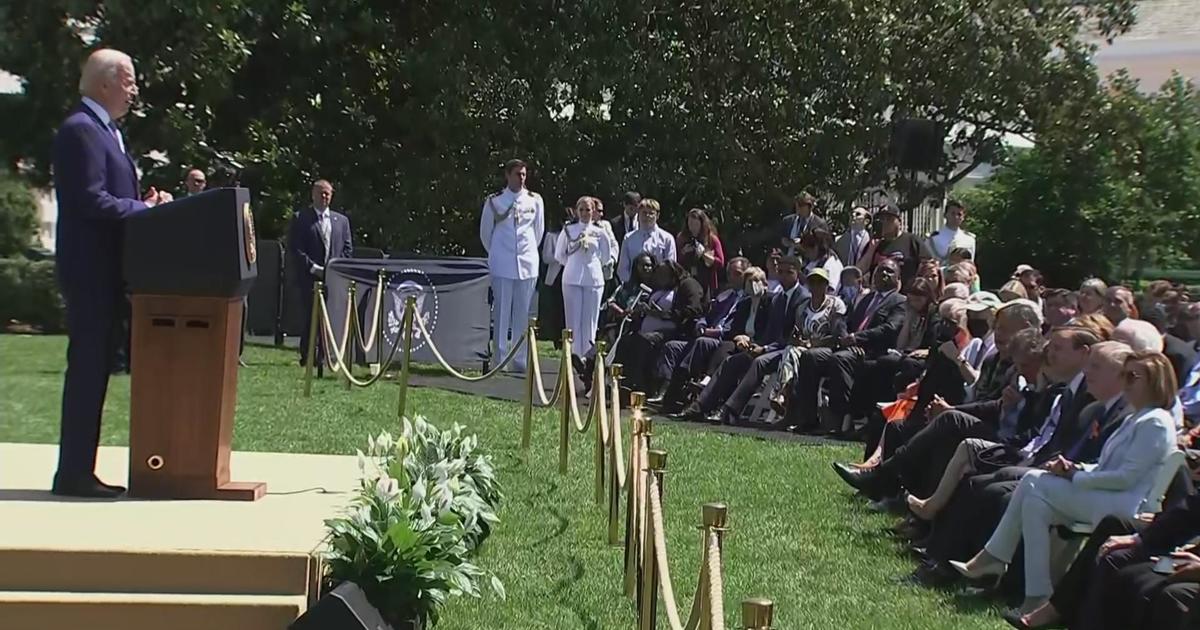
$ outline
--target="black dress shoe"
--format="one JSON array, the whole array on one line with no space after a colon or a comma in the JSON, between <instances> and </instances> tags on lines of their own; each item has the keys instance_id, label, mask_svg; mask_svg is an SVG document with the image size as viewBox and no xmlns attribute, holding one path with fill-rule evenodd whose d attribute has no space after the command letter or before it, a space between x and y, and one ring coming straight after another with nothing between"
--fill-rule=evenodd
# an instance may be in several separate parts
<instances>
[{"instance_id":1,"label":"black dress shoe","mask_svg":"<svg viewBox=\"0 0 1200 630\"><path fill-rule=\"evenodd\" d=\"M869 495L873 493L876 477L873 471L867 470L856 470L845 464L835 462L832 465L834 470L842 480L852 487Z\"/></svg>"},{"instance_id":2,"label":"black dress shoe","mask_svg":"<svg viewBox=\"0 0 1200 630\"><path fill-rule=\"evenodd\" d=\"M1010 625L1021 630L1032 630L1032 627L1024 623L1021 612L1016 609L1004 611L1002 618Z\"/></svg>"},{"instance_id":3,"label":"black dress shoe","mask_svg":"<svg viewBox=\"0 0 1200 630\"><path fill-rule=\"evenodd\" d=\"M702 421L705 419L705 415L699 406L699 405L693 402L687 406L684 410L676 415L680 419L690 421Z\"/></svg>"},{"instance_id":4,"label":"black dress shoe","mask_svg":"<svg viewBox=\"0 0 1200 630\"><path fill-rule=\"evenodd\" d=\"M934 588L942 588L955 583L960 578L953 570L936 561L925 561L910 576L908 582L914 584Z\"/></svg>"},{"instance_id":5,"label":"black dress shoe","mask_svg":"<svg viewBox=\"0 0 1200 630\"><path fill-rule=\"evenodd\" d=\"M126 488L120 486L105 484L93 475L86 475L66 477L56 474L51 492L55 495L88 498L113 499L125 494Z\"/></svg>"}]
</instances>

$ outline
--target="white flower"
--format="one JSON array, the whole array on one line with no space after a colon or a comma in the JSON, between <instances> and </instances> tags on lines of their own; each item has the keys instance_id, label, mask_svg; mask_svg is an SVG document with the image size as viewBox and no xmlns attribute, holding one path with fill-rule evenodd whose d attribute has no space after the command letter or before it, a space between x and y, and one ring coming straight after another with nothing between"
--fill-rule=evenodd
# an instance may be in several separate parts
<instances>
[{"instance_id":1,"label":"white flower","mask_svg":"<svg viewBox=\"0 0 1200 630\"><path fill-rule=\"evenodd\" d=\"M397 480L390 477L382 477L377 480L375 487L376 492L379 497L386 500L392 500L396 498L400 495L400 488Z\"/></svg>"}]
</instances>

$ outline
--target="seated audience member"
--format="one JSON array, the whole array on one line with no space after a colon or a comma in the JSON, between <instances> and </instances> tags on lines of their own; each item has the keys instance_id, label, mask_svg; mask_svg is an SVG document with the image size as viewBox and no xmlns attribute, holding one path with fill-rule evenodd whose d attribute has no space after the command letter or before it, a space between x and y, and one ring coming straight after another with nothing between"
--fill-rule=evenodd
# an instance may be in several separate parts
<instances>
[{"instance_id":1,"label":"seated audience member","mask_svg":"<svg viewBox=\"0 0 1200 630\"><path fill-rule=\"evenodd\" d=\"M948 283L959 283L970 287L978 284L978 277L975 265L970 261L965 261L949 266L946 271L945 280Z\"/></svg>"},{"instance_id":2,"label":"seated audience member","mask_svg":"<svg viewBox=\"0 0 1200 630\"><path fill-rule=\"evenodd\" d=\"M704 314L703 287L675 261L666 261L659 264L654 273L654 292L649 299L634 307L642 316L637 332L626 339L619 345L616 355L617 361L624 365L625 387L633 391L652 391L655 384L651 381L654 377L653 370L659 349L665 342L694 330L696 320Z\"/></svg>"},{"instance_id":3,"label":"seated audience member","mask_svg":"<svg viewBox=\"0 0 1200 630\"><path fill-rule=\"evenodd\" d=\"M914 381L924 368L935 338L937 305L936 287L932 281L918 276L908 290L904 307L904 319L894 345L876 358L863 361L850 396L849 412L855 420L865 418L875 407L875 403L895 400L897 393Z\"/></svg>"},{"instance_id":4,"label":"seated audience member","mask_svg":"<svg viewBox=\"0 0 1200 630\"><path fill-rule=\"evenodd\" d=\"M1108 287L1104 282L1098 278L1089 278L1082 283L1077 293L1078 311L1080 315L1084 315L1094 313L1099 313L1103 308Z\"/></svg>"},{"instance_id":5,"label":"seated audience member","mask_svg":"<svg viewBox=\"0 0 1200 630\"><path fill-rule=\"evenodd\" d=\"M764 270L758 267L750 267L741 276L743 285L738 300L721 325L687 342L669 374L665 375L667 385L662 397L660 411L667 415L675 414L684 406L685 388L692 379L710 376L724 360L733 354L747 350L753 345L763 345L767 343L772 297L766 290L766 278Z\"/></svg>"},{"instance_id":6,"label":"seated audience member","mask_svg":"<svg viewBox=\"0 0 1200 630\"><path fill-rule=\"evenodd\" d=\"M1043 295L1043 312L1048 329L1066 325L1078 314L1078 306L1076 296L1073 292L1064 289L1052 288L1046 290Z\"/></svg>"},{"instance_id":7,"label":"seated audience member","mask_svg":"<svg viewBox=\"0 0 1200 630\"><path fill-rule=\"evenodd\" d=\"M867 290L863 285L863 275L861 269L855 266L845 266L840 274L841 278L840 286L837 295L845 305L848 311L852 310Z\"/></svg>"},{"instance_id":8,"label":"seated audience member","mask_svg":"<svg viewBox=\"0 0 1200 630\"><path fill-rule=\"evenodd\" d=\"M683 228L676 237L676 245L679 262L688 273L698 281L704 289L706 299L712 296L719 288L722 267L725 265L725 253L716 229L707 213L702 209L694 208L688 211Z\"/></svg>"},{"instance_id":9,"label":"seated audience member","mask_svg":"<svg viewBox=\"0 0 1200 630\"><path fill-rule=\"evenodd\" d=\"M998 297L1003 302L1009 302L1020 299L1027 299L1037 304L1039 309L1041 308L1040 304L1035 300L1029 297L1025 288L1018 280L1010 280L1003 285L998 292Z\"/></svg>"},{"instance_id":10,"label":"seated audience member","mask_svg":"<svg viewBox=\"0 0 1200 630\"><path fill-rule=\"evenodd\" d=\"M799 274L801 263L794 257L784 257L777 265L782 292L772 298L765 345L753 344L723 361L698 397L682 414L686 418L695 420L706 419L726 424L737 424L742 409L767 375L773 373L782 359L802 306L809 298L809 292L800 281Z\"/></svg>"},{"instance_id":11,"label":"seated audience member","mask_svg":"<svg viewBox=\"0 0 1200 630\"><path fill-rule=\"evenodd\" d=\"M1120 324L1122 320L1129 318L1138 319L1140 316L1137 309L1132 291L1125 286L1110 286L1105 294L1104 301L1101 311L1114 325Z\"/></svg>"},{"instance_id":12,"label":"seated audience member","mask_svg":"<svg viewBox=\"0 0 1200 630\"><path fill-rule=\"evenodd\" d=\"M1108 515L1132 519L1147 502L1149 489L1165 459L1175 448L1173 422L1168 411L1173 403L1177 386L1168 360L1160 353L1138 353L1127 358L1123 372L1125 400L1133 411L1106 442L1096 465L1079 464L1060 455L1047 463L1044 469L1030 471L1023 476L996 530L981 552L966 563L951 562L952 567L968 579L1003 575L1019 544L1024 542L1025 601L1019 610L1022 614L1031 612L1042 605L1054 591L1050 571L1050 535L1052 526L1080 522L1095 525Z\"/></svg>"},{"instance_id":13,"label":"seated audience member","mask_svg":"<svg viewBox=\"0 0 1200 630\"><path fill-rule=\"evenodd\" d=\"M846 306L837 296L827 294L828 280L827 271L818 268L811 271L806 279L811 296L799 314L787 348L777 371L778 376L770 390L766 394L774 410L782 416L786 413L786 393L790 390L792 381L798 371L800 358L805 352L813 348L834 347L846 333Z\"/></svg>"},{"instance_id":14,"label":"seated audience member","mask_svg":"<svg viewBox=\"0 0 1200 630\"><path fill-rule=\"evenodd\" d=\"M729 331L735 317L736 307L747 294L743 290L743 275L749 266L749 260L743 257L735 257L728 262L725 275L726 281L723 289L710 300L705 316L696 322L692 337L685 339L673 339L664 343L656 368L656 375L661 387L655 392L651 392L646 402L653 405L662 404L668 383L681 358L698 345L711 343L715 348ZM762 285L765 291L765 275ZM706 338L711 342L701 342Z\"/></svg>"},{"instance_id":15,"label":"seated audience member","mask_svg":"<svg viewBox=\"0 0 1200 630\"><path fill-rule=\"evenodd\" d=\"M1142 628L1160 630L1189 630L1195 627L1196 599L1200 586L1200 562L1194 542L1200 533L1200 495L1193 494L1156 515L1143 513L1131 520L1108 515L1099 524L1067 572L1056 585L1053 594L1046 603L1026 614L1015 611L1005 614L1005 619L1014 627L1029 630L1064 626L1073 630L1123 630L1127 628ZM1171 557L1176 561L1170 573L1155 572L1156 558Z\"/></svg>"},{"instance_id":16,"label":"seated audience member","mask_svg":"<svg viewBox=\"0 0 1200 630\"><path fill-rule=\"evenodd\" d=\"M632 270L630 278L622 283L601 309L596 340L603 340L607 343L610 353L615 357L615 350L623 340L637 332L643 314L633 308L653 294L654 273L657 263L653 255L645 252L636 256L631 265ZM576 370L581 374L591 374L594 368L595 353L591 352L586 358L582 365L576 365ZM584 391L589 387L592 380L584 378Z\"/></svg>"},{"instance_id":17,"label":"seated audience member","mask_svg":"<svg viewBox=\"0 0 1200 630\"><path fill-rule=\"evenodd\" d=\"M1167 356L1171 362L1178 380L1182 383L1186 374L1197 358L1195 345L1169 332L1172 327L1165 306L1161 303L1155 303L1147 306L1142 312L1143 321L1153 326L1161 338L1163 354Z\"/></svg>"},{"instance_id":18,"label":"seated audience member","mask_svg":"<svg viewBox=\"0 0 1200 630\"><path fill-rule=\"evenodd\" d=\"M923 422L929 405L935 400L947 400L960 405L965 399L965 386L968 380L977 378L978 373L972 370L964 359L965 353L972 339L967 329L966 300L952 299L943 302L939 305L927 361L918 378L904 387L897 400L870 414L864 435L870 455L864 468L873 466L894 449L885 444L883 420L889 425L915 427Z\"/></svg>"},{"instance_id":19,"label":"seated audience member","mask_svg":"<svg viewBox=\"0 0 1200 630\"><path fill-rule=\"evenodd\" d=\"M895 346L904 317L906 299L899 291L900 267L896 260L885 258L877 262L873 278L873 291L851 311L847 321L847 334L840 339L837 348L813 348L802 356L792 400L796 403L789 410L796 418L802 430L812 431L819 428L817 393L821 379L827 379L829 384L829 408L834 417L843 423L849 412L849 396L859 369L867 359L877 359Z\"/></svg>"},{"instance_id":20,"label":"seated audience member","mask_svg":"<svg viewBox=\"0 0 1200 630\"><path fill-rule=\"evenodd\" d=\"M965 300L969 298L971 294L969 287L964 284L955 282L945 285L940 296L940 300L945 300L953 298Z\"/></svg>"},{"instance_id":21,"label":"seated audience member","mask_svg":"<svg viewBox=\"0 0 1200 630\"><path fill-rule=\"evenodd\" d=\"M834 470L846 483L872 497L893 496L901 486L921 496L928 496L941 478L945 465L952 457L958 443L967 438L999 440L1002 429L1007 440L1016 440L1019 423L1004 415L1008 407L1016 403L1020 388L1020 378L1010 377L1007 381L1008 395L953 408L936 399L925 414L932 419L925 423L922 418L913 418L889 427L884 439L891 452L885 452L881 463L874 468L856 470L843 464L834 464ZM1018 346L1027 352L1023 356L1027 361L1033 352L1027 333L1019 346L1010 342L1020 336L1022 331L1031 329L1040 334L1031 305L1022 305L1015 308L1002 309L998 315L996 333L998 356L1013 364L1009 352ZM1082 354L1072 354L1069 362L1061 362L1064 373L1073 366L1081 368L1086 356L1086 348ZM1067 410L1078 414L1076 405L1057 410L1060 414ZM1029 372L1027 365L1019 377ZM1052 414L1056 425L1059 416ZM1042 445L1031 445L1035 450Z\"/></svg>"},{"instance_id":22,"label":"seated audience member","mask_svg":"<svg viewBox=\"0 0 1200 630\"><path fill-rule=\"evenodd\" d=\"M844 266L833 250L832 235L825 229L817 228L807 232L800 240L799 249L803 264L802 274L807 277L810 272L818 268L824 269L829 280L829 290L835 293L840 285L841 273Z\"/></svg>"},{"instance_id":23,"label":"seated audience member","mask_svg":"<svg viewBox=\"0 0 1200 630\"><path fill-rule=\"evenodd\" d=\"M1079 315L1072 319L1068 325L1088 328L1096 332L1103 340L1110 340L1115 329L1114 324L1105 316L1100 313L1091 313L1089 314Z\"/></svg>"},{"instance_id":24,"label":"seated audience member","mask_svg":"<svg viewBox=\"0 0 1200 630\"><path fill-rule=\"evenodd\" d=\"M963 248L954 248L950 253L949 257L946 264L946 269L964 262L970 263L974 279L968 286L972 294L981 290L980 280L978 274L978 267L974 261L972 252Z\"/></svg>"},{"instance_id":25,"label":"seated audience member","mask_svg":"<svg viewBox=\"0 0 1200 630\"><path fill-rule=\"evenodd\" d=\"M779 249L775 248L768 253L765 269L767 280L767 292L772 295L780 292L780 283L778 277L778 264L783 255Z\"/></svg>"},{"instance_id":26,"label":"seated audience member","mask_svg":"<svg viewBox=\"0 0 1200 630\"><path fill-rule=\"evenodd\" d=\"M871 236L869 232L869 226L871 219L871 213L865 208L860 206L854 208L851 212L849 229L837 238L834 244L834 252L847 268L857 266L867 250L871 242Z\"/></svg>"},{"instance_id":27,"label":"seated audience member","mask_svg":"<svg viewBox=\"0 0 1200 630\"><path fill-rule=\"evenodd\" d=\"M873 242L864 261L866 265L860 265L866 275L874 276L874 269L884 260L891 260L896 263L899 271L899 286L906 287L916 276L919 263L923 258L933 258L923 240L903 230L903 221L898 207L891 203L880 206L874 214L880 226L880 238Z\"/></svg>"},{"instance_id":28,"label":"seated audience member","mask_svg":"<svg viewBox=\"0 0 1200 630\"><path fill-rule=\"evenodd\" d=\"M1177 336L1193 344L1195 349L1200 353L1200 302L1194 302L1181 307L1179 318L1179 330Z\"/></svg>"},{"instance_id":29,"label":"seated audience member","mask_svg":"<svg viewBox=\"0 0 1200 630\"><path fill-rule=\"evenodd\" d=\"M967 318L966 327L972 338L963 354L964 360L975 376L967 380L966 403L975 398L975 384L979 381L984 361L997 351L993 329L997 310L1003 305L993 293L980 291L973 294L966 301Z\"/></svg>"},{"instance_id":30,"label":"seated audience member","mask_svg":"<svg viewBox=\"0 0 1200 630\"><path fill-rule=\"evenodd\" d=\"M1019 445L1006 442L1032 428L1027 419L1023 424L1019 418L1024 409L1033 409L1037 421L1051 410L1028 405L1030 391L1020 391L1021 398L1009 397L1002 406L1001 419L1013 418L1012 425L998 432L999 441L968 437L960 442L934 493L926 500L909 495L908 504L915 516L931 521L949 501L963 476L994 472L1005 466L1021 464ZM1073 461L1088 461L1099 453L1084 453L1094 433L1099 444L1118 427L1126 412L1121 374L1125 361L1133 352L1128 345L1115 341L1105 341L1094 345L1084 370L1087 391L1096 400L1081 412L1081 422L1095 426L1063 454ZM1036 382L1038 367L1024 361L1028 357L1018 357L1026 383ZM1048 399L1037 392L1033 392L1035 398Z\"/></svg>"},{"instance_id":31,"label":"seated audience member","mask_svg":"<svg viewBox=\"0 0 1200 630\"><path fill-rule=\"evenodd\" d=\"M935 297L941 295L947 282L944 275L938 259L932 258L924 258L919 262L916 278L921 279L925 279L931 282L934 289L934 293Z\"/></svg>"},{"instance_id":32,"label":"seated audience member","mask_svg":"<svg viewBox=\"0 0 1200 630\"><path fill-rule=\"evenodd\" d=\"M1031 266L1026 264L1022 264L1017 267L1012 278L1021 283L1025 290L1026 297L1042 306L1043 277L1040 272Z\"/></svg>"}]
</instances>

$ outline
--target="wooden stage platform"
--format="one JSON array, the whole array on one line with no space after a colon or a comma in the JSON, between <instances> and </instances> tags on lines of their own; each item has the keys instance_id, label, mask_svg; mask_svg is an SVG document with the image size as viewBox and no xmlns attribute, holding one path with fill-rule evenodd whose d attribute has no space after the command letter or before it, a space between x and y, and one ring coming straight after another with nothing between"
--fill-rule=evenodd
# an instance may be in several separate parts
<instances>
[{"instance_id":1,"label":"wooden stage platform","mask_svg":"<svg viewBox=\"0 0 1200 630\"><path fill-rule=\"evenodd\" d=\"M266 481L268 496L257 502L111 500L70 500L48 493L58 451L54 445L0 444L0 630L113 629L170 628L177 630L198 628L283 629L317 597L321 567L317 554L324 541L324 519L334 516L347 504L359 476L355 457L234 452L231 467L234 480ZM100 453L98 473L105 482L125 483L128 449L104 446Z\"/></svg>"}]
</instances>

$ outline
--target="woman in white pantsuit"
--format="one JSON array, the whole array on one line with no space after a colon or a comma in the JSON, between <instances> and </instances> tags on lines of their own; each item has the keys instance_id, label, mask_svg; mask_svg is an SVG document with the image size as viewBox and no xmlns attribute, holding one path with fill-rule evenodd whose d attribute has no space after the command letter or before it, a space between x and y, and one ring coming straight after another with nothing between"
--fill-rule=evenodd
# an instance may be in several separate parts
<instances>
[{"instance_id":1,"label":"woman in white pantsuit","mask_svg":"<svg viewBox=\"0 0 1200 630\"><path fill-rule=\"evenodd\" d=\"M1081 522L1095 524L1108 515L1132 519L1141 509L1164 461L1175 448L1174 422L1170 411L1178 388L1171 364L1165 356L1156 352L1141 352L1128 357L1123 368L1125 398L1133 412L1106 441L1097 464L1080 465L1059 457L1037 470L1027 473L1012 496L1001 522L983 550L967 563L950 562L955 569L968 578L1002 575L1023 538L1025 551L1025 600L1020 612L1026 613L1034 609L1053 593L1050 571L1050 530L1051 526Z\"/></svg>"},{"instance_id":2,"label":"woman in white pantsuit","mask_svg":"<svg viewBox=\"0 0 1200 630\"><path fill-rule=\"evenodd\" d=\"M596 223L599 218L599 201L592 197L580 197L576 205L576 223L568 224L559 235L555 248L555 258L563 266L562 285L566 328L573 331L572 354L577 357L584 357L595 342L601 300L606 279L604 267L614 264L617 250L614 236L607 224Z\"/></svg>"}]
</instances>

